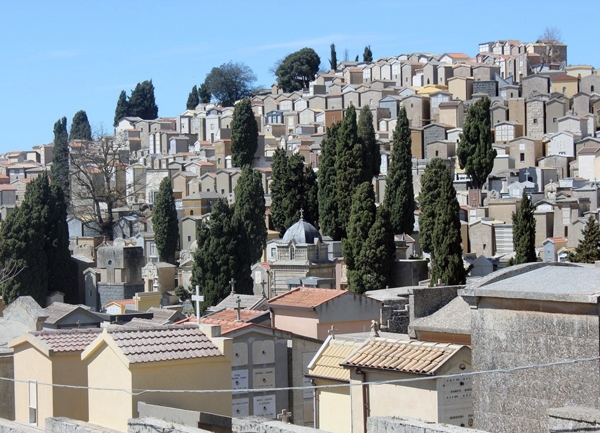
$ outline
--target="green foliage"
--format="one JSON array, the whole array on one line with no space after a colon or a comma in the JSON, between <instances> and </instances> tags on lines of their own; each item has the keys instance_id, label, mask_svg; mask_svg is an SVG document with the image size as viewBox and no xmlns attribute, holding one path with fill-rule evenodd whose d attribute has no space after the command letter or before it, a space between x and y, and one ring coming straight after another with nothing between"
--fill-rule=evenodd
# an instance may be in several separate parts
<instances>
[{"instance_id":1,"label":"green foliage","mask_svg":"<svg viewBox=\"0 0 600 433\"><path fill-rule=\"evenodd\" d=\"M92 138L91 128L88 119L86 112L84 110L80 110L75 114L73 118L69 136L71 140L77 140L77 139L90 141Z\"/></svg>"},{"instance_id":2,"label":"green foliage","mask_svg":"<svg viewBox=\"0 0 600 433\"><path fill-rule=\"evenodd\" d=\"M175 264L175 253L177 249L179 240L179 223L170 178L167 176L162 179L156 198L152 214L152 221L155 237L155 241L158 253L159 253L160 261Z\"/></svg>"},{"instance_id":3,"label":"green foliage","mask_svg":"<svg viewBox=\"0 0 600 433\"><path fill-rule=\"evenodd\" d=\"M421 179L421 191L419 197L419 206L420 210L419 221L419 238L423 251L430 253L434 251L433 233L435 225L437 213L437 204L441 196L440 181L449 176L448 169L444 161L439 158L433 158L427 165Z\"/></svg>"},{"instance_id":4,"label":"green foliage","mask_svg":"<svg viewBox=\"0 0 600 433\"><path fill-rule=\"evenodd\" d=\"M330 69L335 70L337 69L337 65L338 63L336 50L335 45L333 42L330 46L330 60L329 58L330 65Z\"/></svg>"},{"instance_id":5,"label":"green foliage","mask_svg":"<svg viewBox=\"0 0 600 433\"><path fill-rule=\"evenodd\" d=\"M316 52L310 48L304 48L296 52L290 54L283 59L276 69L275 73L279 87L285 92L291 92L301 90L308 87L310 82L313 81L319 69L320 63L320 58Z\"/></svg>"},{"instance_id":6,"label":"green foliage","mask_svg":"<svg viewBox=\"0 0 600 433\"><path fill-rule=\"evenodd\" d=\"M66 204L59 185L50 186L47 175L43 175L33 180L28 186L21 205L10 214L0 227L0 262L4 264L13 263L22 270L19 274L3 283L0 288L5 303L10 303L20 296L30 295L41 305L45 305L45 298L48 293L59 290L65 293L66 299L72 302L77 302L71 279L71 262L68 247L68 233L66 219Z\"/></svg>"},{"instance_id":7,"label":"green foliage","mask_svg":"<svg viewBox=\"0 0 600 433\"><path fill-rule=\"evenodd\" d=\"M245 165L251 165L258 147L258 126L255 119L250 100L246 98L241 101L235 106L231 125L231 143L232 163L234 167L242 167Z\"/></svg>"},{"instance_id":8,"label":"green foliage","mask_svg":"<svg viewBox=\"0 0 600 433\"><path fill-rule=\"evenodd\" d=\"M199 105L200 101L198 90L196 85L194 85L190 93L189 94L186 104L186 109L189 110L195 110L198 105Z\"/></svg>"},{"instance_id":9,"label":"green foliage","mask_svg":"<svg viewBox=\"0 0 600 433\"><path fill-rule=\"evenodd\" d=\"M356 284L360 284L362 280L358 274L357 265L358 258L368 237L369 231L374 223L376 216L375 196L372 184L367 181L359 185L353 197L349 223L347 229L347 238L342 240L342 249L344 260L348 270L348 277L349 289L353 291L359 292L361 287Z\"/></svg>"},{"instance_id":10,"label":"green foliage","mask_svg":"<svg viewBox=\"0 0 600 433\"><path fill-rule=\"evenodd\" d=\"M359 55L357 54L355 58L355 62L358 62L359 60Z\"/></svg>"},{"instance_id":11,"label":"green foliage","mask_svg":"<svg viewBox=\"0 0 600 433\"><path fill-rule=\"evenodd\" d=\"M310 223L318 229L319 227L319 218L318 195L318 182L317 175L313 169L311 164L304 168L303 191L303 199L304 220Z\"/></svg>"},{"instance_id":12,"label":"green foliage","mask_svg":"<svg viewBox=\"0 0 600 433\"><path fill-rule=\"evenodd\" d=\"M184 286L180 285L179 285L175 288L174 292L179 298L181 302L185 302L186 300L191 299L191 294Z\"/></svg>"},{"instance_id":13,"label":"green foliage","mask_svg":"<svg viewBox=\"0 0 600 433\"><path fill-rule=\"evenodd\" d=\"M366 171L365 175L376 176L380 174L381 158L380 147L377 141L375 131L373 124L373 116L370 107L366 104L361 110L359 115L357 131L358 137L362 145L362 159L361 163Z\"/></svg>"},{"instance_id":14,"label":"green foliage","mask_svg":"<svg viewBox=\"0 0 600 433\"><path fill-rule=\"evenodd\" d=\"M53 181L60 185L66 196L69 196L70 187L69 164L69 150L67 128L67 123L66 116L54 123L54 146L53 161L51 169L51 176Z\"/></svg>"},{"instance_id":15,"label":"green foliage","mask_svg":"<svg viewBox=\"0 0 600 433\"><path fill-rule=\"evenodd\" d=\"M373 57L370 45L367 46L366 45L363 54L363 62L371 62L373 61Z\"/></svg>"},{"instance_id":16,"label":"green foliage","mask_svg":"<svg viewBox=\"0 0 600 433\"><path fill-rule=\"evenodd\" d=\"M247 97L255 90L252 86L256 80L256 76L248 66L242 63L235 63L230 61L212 69L207 75L204 83L206 90L224 106L233 106L236 101Z\"/></svg>"},{"instance_id":17,"label":"green foliage","mask_svg":"<svg viewBox=\"0 0 600 433\"><path fill-rule=\"evenodd\" d=\"M468 113L463 126L463 131L460 135L460 140L457 149L457 154L460 166L470 176L475 189L480 189L485 182L492 169L497 152L492 146L491 124L490 117L490 100L487 96L480 99L469 108Z\"/></svg>"},{"instance_id":18,"label":"green foliage","mask_svg":"<svg viewBox=\"0 0 600 433\"><path fill-rule=\"evenodd\" d=\"M349 289L361 293L372 290L376 290L383 289L393 281L394 272L395 244L393 232L389 217L389 211L385 205L381 205L377 210L375 221L368 231L368 235L356 262L356 267L355 271L349 273Z\"/></svg>"},{"instance_id":19,"label":"green foliage","mask_svg":"<svg viewBox=\"0 0 600 433\"><path fill-rule=\"evenodd\" d=\"M568 256L568 260L572 262L585 263L594 263L600 259L600 226L592 214L588 220L586 226L582 231L583 238L572 253L571 251Z\"/></svg>"},{"instance_id":20,"label":"green foliage","mask_svg":"<svg viewBox=\"0 0 600 433\"><path fill-rule=\"evenodd\" d=\"M342 231L338 221L338 210L335 163L337 158L337 142L340 131L340 123L335 123L327 129L327 137L322 141L318 175L318 183L319 223L323 234L329 236L335 240L340 240L342 237Z\"/></svg>"},{"instance_id":21,"label":"green foliage","mask_svg":"<svg viewBox=\"0 0 600 433\"><path fill-rule=\"evenodd\" d=\"M117 126L120 119L124 117L130 116L130 109L126 91L122 90L120 93L117 103L115 111L114 122L113 126Z\"/></svg>"},{"instance_id":22,"label":"green foliage","mask_svg":"<svg viewBox=\"0 0 600 433\"><path fill-rule=\"evenodd\" d=\"M209 103L211 100L211 94L207 87L205 83L202 83L198 89L198 95L201 103Z\"/></svg>"},{"instance_id":23,"label":"green foliage","mask_svg":"<svg viewBox=\"0 0 600 433\"><path fill-rule=\"evenodd\" d=\"M387 177L384 203L390 211L392 227L395 233L399 234L404 233L411 234L414 226L414 196L412 170L411 135L408 119L404 107L401 107L399 111L396 125L393 136L393 145L390 164Z\"/></svg>"},{"instance_id":24,"label":"green foliage","mask_svg":"<svg viewBox=\"0 0 600 433\"><path fill-rule=\"evenodd\" d=\"M152 80L146 80L137 84L135 88L131 93L129 100L129 104L130 116L139 117L142 119L152 120L158 118L158 107L155 102L154 88Z\"/></svg>"},{"instance_id":25,"label":"green foliage","mask_svg":"<svg viewBox=\"0 0 600 433\"><path fill-rule=\"evenodd\" d=\"M535 250L535 241L536 225L534 215L535 209L527 194L524 191L519 212L512 214L513 230L513 243L515 251L514 264L519 264L532 262L536 262L537 258Z\"/></svg>"}]
</instances>

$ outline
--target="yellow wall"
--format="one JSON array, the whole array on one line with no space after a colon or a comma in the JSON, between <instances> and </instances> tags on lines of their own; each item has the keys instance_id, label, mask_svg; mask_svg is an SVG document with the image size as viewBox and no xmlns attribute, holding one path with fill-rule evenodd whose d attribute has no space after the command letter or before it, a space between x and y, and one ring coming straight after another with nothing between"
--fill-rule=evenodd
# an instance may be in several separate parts
<instances>
[{"instance_id":1,"label":"yellow wall","mask_svg":"<svg viewBox=\"0 0 600 433\"><path fill-rule=\"evenodd\" d=\"M79 389L55 387L53 392L54 402L53 417L66 417L83 421L88 421L88 393L86 389ZM81 386L87 386L87 365L81 361L81 352L70 352L65 354L56 354L52 356L53 376L53 383L58 384Z\"/></svg>"},{"instance_id":2,"label":"yellow wall","mask_svg":"<svg viewBox=\"0 0 600 433\"><path fill-rule=\"evenodd\" d=\"M14 376L16 380L34 380L40 383L52 383L52 368L50 359L29 344L23 344L14 348ZM45 418L53 416L52 386L37 385L37 425L43 429L45 426ZM16 382L14 387L15 389L15 418L17 422L29 424L29 383Z\"/></svg>"},{"instance_id":3,"label":"yellow wall","mask_svg":"<svg viewBox=\"0 0 600 433\"><path fill-rule=\"evenodd\" d=\"M563 82L557 81L559 82L552 82L550 88L551 92L563 93L566 97L571 98L578 93L578 81ZM562 91L565 90L565 92Z\"/></svg>"},{"instance_id":4,"label":"yellow wall","mask_svg":"<svg viewBox=\"0 0 600 433\"><path fill-rule=\"evenodd\" d=\"M127 431L127 419L133 417L133 400L132 396L121 391L111 391L89 390L89 422L101 425L122 431ZM103 343L103 347L99 348L87 361L88 375L88 383L90 388L108 388L131 389L132 380L131 373L111 348Z\"/></svg>"},{"instance_id":5,"label":"yellow wall","mask_svg":"<svg viewBox=\"0 0 600 433\"><path fill-rule=\"evenodd\" d=\"M162 298L162 294L159 292L138 292L134 297L136 310L145 312L152 307L160 308L160 302Z\"/></svg>"},{"instance_id":6,"label":"yellow wall","mask_svg":"<svg viewBox=\"0 0 600 433\"><path fill-rule=\"evenodd\" d=\"M318 418L318 429L334 433L347 433L351 431L351 424L352 418L351 409L350 392L349 387L338 387L334 388L328 388L320 390L318 396L319 401L318 406L319 415ZM316 382L317 386L333 384L338 384L338 382L318 380Z\"/></svg>"}]
</instances>

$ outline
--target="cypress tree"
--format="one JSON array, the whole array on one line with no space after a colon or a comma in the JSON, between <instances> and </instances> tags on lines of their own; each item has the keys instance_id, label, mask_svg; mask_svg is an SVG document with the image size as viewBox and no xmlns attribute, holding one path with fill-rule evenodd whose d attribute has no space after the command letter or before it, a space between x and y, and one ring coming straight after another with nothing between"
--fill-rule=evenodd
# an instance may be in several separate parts
<instances>
[{"instance_id":1,"label":"cypress tree","mask_svg":"<svg viewBox=\"0 0 600 433\"><path fill-rule=\"evenodd\" d=\"M342 232L338 223L338 204L336 198L336 177L335 162L337 158L337 143L340 127L340 123L333 123L327 130L327 137L321 142L321 152L319 166L319 170L317 174L319 187L318 193L319 211L319 224L322 230L323 234L329 236L335 240L340 240L342 237Z\"/></svg>"},{"instance_id":2,"label":"cypress tree","mask_svg":"<svg viewBox=\"0 0 600 433\"><path fill-rule=\"evenodd\" d=\"M278 147L273 154L272 165L272 172L270 188L271 204L271 219L274 229L280 232L280 236L286 231L286 206L284 202L287 198L287 191L288 183L287 179L288 173L288 167L286 151Z\"/></svg>"},{"instance_id":3,"label":"cypress tree","mask_svg":"<svg viewBox=\"0 0 600 433\"><path fill-rule=\"evenodd\" d=\"M86 112L83 110L79 110L74 116L72 120L72 124L70 130L69 138L72 140L78 140L76 139L91 141L92 137L91 129Z\"/></svg>"},{"instance_id":4,"label":"cypress tree","mask_svg":"<svg viewBox=\"0 0 600 433\"><path fill-rule=\"evenodd\" d=\"M373 61L373 57L370 45L367 45L364 50L363 55L363 62L371 62Z\"/></svg>"},{"instance_id":5,"label":"cypress tree","mask_svg":"<svg viewBox=\"0 0 600 433\"><path fill-rule=\"evenodd\" d=\"M492 146L491 124L490 117L490 100L487 96L480 99L469 108L457 148L457 155L460 166L470 176L475 189L480 189L486 181L492 169L497 152Z\"/></svg>"},{"instance_id":6,"label":"cypress tree","mask_svg":"<svg viewBox=\"0 0 600 433\"><path fill-rule=\"evenodd\" d=\"M600 259L600 226L592 214L590 216L586 225L586 226L582 231L583 238L572 253L571 251L568 256L568 260L572 262L585 263L594 263Z\"/></svg>"},{"instance_id":7,"label":"cypress tree","mask_svg":"<svg viewBox=\"0 0 600 433\"><path fill-rule=\"evenodd\" d=\"M363 148L362 151L362 163L366 170L365 175L376 176L380 173L381 158L380 147L376 139L375 130L373 126L373 117L370 106L366 105L361 109L358 121L358 136Z\"/></svg>"},{"instance_id":8,"label":"cypress tree","mask_svg":"<svg viewBox=\"0 0 600 433\"><path fill-rule=\"evenodd\" d=\"M318 229L319 227L318 189L317 175L311 165L305 166L303 186L303 198L304 220L310 223Z\"/></svg>"},{"instance_id":9,"label":"cypress tree","mask_svg":"<svg viewBox=\"0 0 600 433\"><path fill-rule=\"evenodd\" d=\"M231 143L232 163L234 167L241 167L252 164L258 145L258 127L252 109L251 102L247 97L235 105L231 126Z\"/></svg>"},{"instance_id":10,"label":"cypress tree","mask_svg":"<svg viewBox=\"0 0 600 433\"><path fill-rule=\"evenodd\" d=\"M142 119L152 120L158 118L158 106L156 105L154 91L155 89L151 80L146 80L137 84L128 101L130 116L136 116Z\"/></svg>"},{"instance_id":11,"label":"cypress tree","mask_svg":"<svg viewBox=\"0 0 600 433\"><path fill-rule=\"evenodd\" d=\"M127 95L125 90L122 90L119 96L116 107L115 111L114 122L113 126L117 126L120 119L127 117L132 115Z\"/></svg>"},{"instance_id":12,"label":"cypress tree","mask_svg":"<svg viewBox=\"0 0 600 433\"><path fill-rule=\"evenodd\" d=\"M336 50L335 45L333 42L330 46L330 60L329 58L330 65L330 69L335 70L337 69L337 63L338 65Z\"/></svg>"},{"instance_id":13,"label":"cypress tree","mask_svg":"<svg viewBox=\"0 0 600 433\"><path fill-rule=\"evenodd\" d=\"M519 264L533 262L537 262L537 257L535 251L535 239L536 227L534 215L535 209L525 191L523 194L520 208L518 212L512 214L513 230L513 242L516 254L511 264Z\"/></svg>"},{"instance_id":14,"label":"cypress tree","mask_svg":"<svg viewBox=\"0 0 600 433\"><path fill-rule=\"evenodd\" d=\"M433 158L427 165L421 179L421 191L419 197L419 206L420 210L419 221L419 238L423 251L430 253L434 253L434 244L433 235L437 214L437 205L441 195L440 183L442 179L449 178L448 170L444 161L439 158Z\"/></svg>"},{"instance_id":15,"label":"cypress tree","mask_svg":"<svg viewBox=\"0 0 600 433\"><path fill-rule=\"evenodd\" d=\"M161 262L175 263L175 255L179 241L179 223L170 179L168 176L163 178L160 184L152 214L152 220L155 237L155 241Z\"/></svg>"},{"instance_id":16,"label":"cypress tree","mask_svg":"<svg viewBox=\"0 0 600 433\"><path fill-rule=\"evenodd\" d=\"M376 216L375 197L372 184L368 182L363 182L357 189L353 197L349 223L347 229L348 237L342 240L342 251L348 274L348 281L349 289L356 292L360 292L360 285L363 281L357 266L358 258L368 237L372 225L374 224Z\"/></svg>"},{"instance_id":17,"label":"cypress tree","mask_svg":"<svg viewBox=\"0 0 600 433\"><path fill-rule=\"evenodd\" d=\"M210 103L211 99L211 94L208 88L205 83L202 83L198 89L198 93L199 99L201 103Z\"/></svg>"},{"instance_id":18,"label":"cypress tree","mask_svg":"<svg viewBox=\"0 0 600 433\"><path fill-rule=\"evenodd\" d=\"M395 233L399 234L403 233L412 234L414 225L414 196L412 172L412 155L411 150L412 144L409 123L404 107L401 107L399 111L396 125L393 137L393 145L390 164L387 177L384 203L390 211L392 227Z\"/></svg>"},{"instance_id":19,"label":"cypress tree","mask_svg":"<svg viewBox=\"0 0 600 433\"><path fill-rule=\"evenodd\" d=\"M200 101L198 90L196 85L194 85L190 93L189 94L186 105L186 109L191 110L195 110L198 105L199 105Z\"/></svg>"},{"instance_id":20,"label":"cypress tree","mask_svg":"<svg viewBox=\"0 0 600 433\"><path fill-rule=\"evenodd\" d=\"M381 205L377 210L376 218L368 233L368 237L364 243L356 264L357 269L349 275L349 289L362 293L367 291L383 289L388 285L392 283L394 274L395 242L392 228L389 217L389 211L385 205Z\"/></svg>"},{"instance_id":21,"label":"cypress tree","mask_svg":"<svg viewBox=\"0 0 600 433\"><path fill-rule=\"evenodd\" d=\"M277 149L273 157L271 191L271 208L273 225L282 237L286 230L300 218L300 211L308 205L308 198L309 193L304 189L308 186L305 179L304 157L299 154L295 154L289 157L286 156L286 152L282 149ZM311 207L310 211L313 215L315 210Z\"/></svg>"},{"instance_id":22,"label":"cypress tree","mask_svg":"<svg viewBox=\"0 0 600 433\"><path fill-rule=\"evenodd\" d=\"M431 286L435 285L439 280L448 285L465 284L466 276L462 258L461 231L461 225L459 217L460 206L456 197L456 192L447 171L439 180L439 186L440 192L438 201L435 207L436 217L432 237L433 244L432 259L432 269Z\"/></svg>"},{"instance_id":23,"label":"cypress tree","mask_svg":"<svg viewBox=\"0 0 600 433\"><path fill-rule=\"evenodd\" d=\"M57 183L62 189L68 202L70 187L69 162L69 151L66 116L54 123L54 145L53 160L51 170L52 181Z\"/></svg>"}]
</instances>

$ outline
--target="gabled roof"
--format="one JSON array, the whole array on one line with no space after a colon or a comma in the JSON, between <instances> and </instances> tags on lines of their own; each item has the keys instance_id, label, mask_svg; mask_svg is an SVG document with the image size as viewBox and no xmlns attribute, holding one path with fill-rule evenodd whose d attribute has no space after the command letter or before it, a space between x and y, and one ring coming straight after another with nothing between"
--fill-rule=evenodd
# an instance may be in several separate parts
<instances>
[{"instance_id":1,"label":"gabled roof","mask_svg":"<svg viewBox=\"0 0 600 433\"><path fill-rule=\"evenodd\" d=\"M98 323L102 320L94 314L90 312L90 307L80 305L76 305L68 304L60 302L55 302L43 310L48 316L45 323L50 324L55 324L77 310L81 310L84 314L88 313L91 318L95 318Z\"/></svg>"},{"instance_id":2,"label":"gabled roof","mask_svg":"<svg viewBox=\"0 0 600 433\"><path fill-rule=\"evenodd\" d=\"M52 353L63 352L80 352L86 349L98 336L101 332L101 328L87 328L83 329L55 330L45 330L26 333L16 338L9 343L9 347L15 347L25 343L30 343L48 356Z\"/></svg>"},{"instance_id":3,"label":"gabled roof","mask_svg":"<svg viewBox=\"0 0 600 433\"><path fill-rule=\"evenodd\" d=\"M365 339L348 338L343 335L333 337L329 337L311 362L308 367L308 376L323 378L347 382L349 382L351 370L340 365L344 360L363 345Z\"/></svg>"},{"instance_id":4,"label":"gabled roof","mask_svg":"<svg viewBox=\"0 0 600 433\"><path fill-rule=\"evenodd\" d=\"M276 307L280 306L285 307L292 307L313 309L316 307L344 294L351 293L345 290L299 287L273 298L268 301L268 305L271 307Z\"/></svg>"}]
</instances>

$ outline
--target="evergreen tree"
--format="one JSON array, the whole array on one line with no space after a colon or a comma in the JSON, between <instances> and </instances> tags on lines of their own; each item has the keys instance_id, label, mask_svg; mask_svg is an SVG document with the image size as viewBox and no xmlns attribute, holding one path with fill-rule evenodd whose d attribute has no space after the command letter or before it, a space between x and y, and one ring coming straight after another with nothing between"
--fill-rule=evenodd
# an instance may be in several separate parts
<instances>
[{"instance_id":1,"label":"evergreen tree","mask_svg":"<svg viewBox=\"0 0 600 433\"><path fill-rule=\"evenodd\" d=\"M373 126L373 116L369 106L365 105L361 110L358 120L358 130L357 128L358 137L362 145L362 164L366 171L366 175L375 176L379 175L380 171L381 159L380 146L376 139L375 130Z\"/></svg>"},{"instance_id":2,"label":"evergreen tree","mask_svg":"<svg viewBox=\"0 0 600 433\"><path fill-rule=\"evenodd\" d=\"M299 154L295 154L288 158L284 149L277 149L273 157L271 191L271 206L272 218L274 229L280 232L282 237L286 230L300 218L300 211L306 203L304 187L304 158Z\"/></svg>"},{"instance_id":3,"label":"evergreen tree","mask_svg":"<svg viewBox=\"0 0 600 433\"><path fill-rule=\"evenodd\" d=\"M536 227L534 213L535 209L527 194L524 191L519 212L512 214L513 230L513 241L515 252L515 256L511 264L519 264L532 262L536 262L537 258L535 250L535 239Z\"/></svg>"},{"instance_id":4,"label":"evergreen tree","mask_svg":"<svg viewBox=\"0 0 600 433\"><path fill-rule=\"evenodd\" d=\"M337 188L335 163L337 158L337 143L340 130L340 123L335 123L327 129L327 137L322 141L318 175L318 182L319 224L324 235L329 236L335 240L340 240L342 237L342 230L340 226L338 217Z\"/></svg>"},{"instance_id":5,"label":"evergreen tree","mask_svg":"<svg viewBox=\"0 0 600 433\"><path fill-rule=\"evenodd\" d=\"M441 195L440 183L442 179L449 178L448 169L444 161L439 158L434 158L427 164L424 172L421 178L421 191L419 197L419 206L420 210L419 221L419 238L423 251L430 253L434 253L434 244L433 235L437 214L437 205Z\"/></svg>"},{"instance_id":6,"label":"evergreen tree","mask_svg":"<svg viewBox=\"0 0 600 433\"><path fill-rule=\"evenodd\" d=\"M462 259L461 226L459 215L460 208L452 182L447 172L439 180L440 195L435 210L435 222L432 235L433 249L431 256L432 260L432 269L431 286L437 284L438 280L447 285L457 285L465 283L466 275Z\"/></svg>"},{"instance_id":7,"label":"evergreen tree","mask_svg":"<svg viewBox=\"0 0 600 433\"><path fill-rule=\"evenodd\" d=\"M159 255L160 261L175 264L175 255L179 241L179 223L170 178L167 176L162 179L156 198L152 214L152 220L155 237L155 242Z\"/></svg>"},{"instance_id":8,"label":"evergreen tree","mask_svg":"<svg viewBox=\"0 0 600 433\"><path fill-rule=\"evenodd\" d=\"M241 167L252 164L258 145L258 127L252 109L250 100L246 98L241 101L235 106L231 125L231 143L232 163L234 167Z\"/></svg>"},{"instance_id":9,"label":"evergreen tree","mask_svg":"<svg viewBox=\"0 0 600 433\"><path fill-rule=\"evenodd\" d=\"M67 125L66 116L54 123L54 145L53 160L51 170L52 181L58 184L62 189L68 202L70 188L69 163L69 155L70 155L68 142Z\"/></svg>"},{"instance_id":10,"label":"evergreen tree","mask_svg":"<svg viewBox=\"0 0 600 433\"><path fill-rule=\"evenodd\" d=\"M408 120L404 107L401 107L399 111L396 125L393 136L393 145L390 164L387 177L384 202L390 211L392 227L395 233L399 234L403 233L412 234L414 223L414 196L412 172L411 134Z\"/></svg>"},{"instance_id":11,"label":"evergreen tree","mask_svg":"<svg viewBox=\"0 0 600 433\"><path fill-rule=\"evenodd\" d=\"M320 58L316 52L310 48L304 48L296 52L292 53L287 56L277 65L275 72L279 88L286 92L298 91L309 87L309 83L314 80L320 65Z\"/></svg>"},{"instance_id":12,"label":"evergreen tree","mask_svg":"<svg viewBox=\"0 0 600 433\"><path fill-rule=\"evenodd\" d=\"M192 286L199 286L204 297L204 300L201 305L202 313L207 307L215 305L222 301L230 292L230 278L235 278L238 254L236 250L238 246L238 234L233 221L233 211L229 206L224 198L220 198L214 205L208 221L203 222L198 231L197 238L198 247L196 251L192 275Z\"/></svg>"},{"instance_id":13,"label":"evergreen tree","mask_svg":"<svg viewBox=\"0 0 600 433\"><path fill-rule=\"evenodd\" d=\"M206 91L224 106L233 106L236 101L246 98L251 95L254 90L252 84L256 81L256 77L252 70L246 65L242 63L234 63L230 61L218 67L213 67L207 76L204 83Z\"/></svg>"},{"instance_id":14,"label":"evergreen tree","mask_svg":"<svg viewBox=\"0 0 600 433\"><path fill-rule=\"evenodd\" d=\"M337 69L337 63L338 65L336 50L335 45L333 42L330 46L330 60L329 58L330 65L330 69L335 70Z\"/></svg>"},{"instance_id":15,"label":"evergreen tree","mask_svg":"<svg viewBox=\"0 0 600 433\"><path fill-rule=\"evenodd\" d=\"M363 55L363 62L371 62L373 61L373 57L370 45L369 45L365 47Z\"/></svg>"},{"instance_id":16,"label":"evergreen tree","mask_svg":"<svg viewBox=\"0 0 600 433\"><path fill-rule=\"evenodd\" d=\"M349 275L349 289L362 293L367 291L383 289L387 286L392 283L394 274L394 262L396 247L392 228L389 217L389 211L385 205L381 205L377 210L375 221L368 232L368 236L357 259L356 270Z\"/></svg>"},{"instance_id":17,"label":"evergreen tree","mask_svg":"<svg viewBox=\"0 0 600 433\"><path fill-rule=\"evenodd\" d=\"M211 94L205 83L202 83L198 89L198 93L199 99L201 103L210 103L211 99Z\"/></svg>"},{"instance_id":18,"label":"evergreen tree","mask_svg":"<svg viewBox=\"0 0 600 433\"><path fill-rule=\"evenodd\" d=\"M147 80L137 84L135 88L132 92L128 102L130 115L140 117L141 119L152 120L158 118L158 106L156 105L154 91L155 89L151 80Z\"/></svg>"},{"instance_id":19,"label":"evergreen tree","mask_svg":"<svg viewBox=\"0 0 600 433\"><path fill-rule=\"evenodd\" d=\"M318 195L318 184L317 175L313 169L311 164L305 167L303 185L303 200L304 220L308 222L317 228L319 228L319 218Z\"/></svg>"},{"instance_id":20,"label":"evergreen tree","mask_svg":"<svg viewBox=\"0 0 600 433\"><path fill-rule=\"evenodd\" d=\"M200 101L198 90L196 85L194 85L190 93L189 94L186 105L186 109L191 110L195 110L198 105L199 105Z\"/></svg>"},{"instance_id":21,"label":"evergreen tree","mask_svg":"<svg viewBox=\"0 0 600 433\"><path fill-rule=\"evenodd\" d=\"M572 253L571 251L568 256L568 260L572 262L585 263L594 263L600 259L600 226L592 214L588 220L586 226L582 231L583 238Z\"/></svg>"},{"instance_id":22,"label":"evergreen tree","mask_svg":"<svg viewBox=\"0 0 600 433\"><path fill-rule=\"evenodd\" d=\"M362 281L357 265L358 258L368 237L372 225L374 224L376 216L375 197L372 184L368 182L363 182L357 189L353 197L349 223L347 230L348 237L342 240L342 250L345 264L347 268L349 289L356 292L360 292L360 285Z\"/></svg>"},{"instance_id":23,"label":"evergreen tree","mask_svg":"<svg viewBox=\"0 0 600 433\"><path fill-rule=\"evenodd\" d=\"M116 107L115 111L114 122L113 126L117 126L120 119L124 117L131 116L131 113L128 98L125 90L122 90L119 96Z\"/></svg>"},{"instance_id":24,"label":"evergreen tree","mask_svg":"<svg viewBox=\"0 0 600 433\"><path fill-rule=\"evenodd\" d=\"M88 141L92 140L92 136L91 129L86 112L83 110L79 110L74 116L72 120L72 124L70 130L69 138L72 140L84 140Z\"/></svg>"},{"instance_id":25,"label":"evergreen tree","mask_svg":"<svg viewBox=\"0 0 600 433\"><path fill-rule=\"evenodd\" d=\"M480 189L486 181L492 169L497 152L492 146L491 124L490 117L490 100L487 96L480 99L469 108L467 116L464 123L457 150L457 154L460 166L470 176L475 189Z\"/></svg>"}]
</instances>

